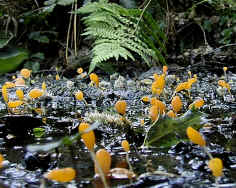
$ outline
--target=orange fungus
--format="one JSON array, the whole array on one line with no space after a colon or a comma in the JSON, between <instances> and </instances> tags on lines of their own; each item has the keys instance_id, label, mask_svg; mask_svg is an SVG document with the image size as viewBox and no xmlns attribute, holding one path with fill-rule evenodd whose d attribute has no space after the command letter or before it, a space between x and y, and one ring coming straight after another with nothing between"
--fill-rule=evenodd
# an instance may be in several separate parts
<instances>
[{"instance_id":1,"label":"orange fungus","mask_svg":"<svg viewBox=\"0 0 236 188\"><path fill-rule=\"evenodd\" d=\"M22 76L26 79L30 77L31 73L32 72L28 69L25 68L20 71L21 76Z\"/></svg>"},{"instance_id":2,"label":"orange fungus","mask_svg":"<svg viewBox=\"0 0 236 188\"><path fill-rule=\"evenodd\" d=\"M222 176L222 172L223 166L222 160L218 158L214 158L210 160L208 164L208 166L211 170L213 175L216 177Z\"/></svg>"},{"instance_id":3,"label":"orange fungus","mask_svg":"<svg viewBox=\"0 0 236 188\"><path fill-rule=\"evenodd\" d=\"M96 159L98 162L105 176L108 175L109 171L110 171L111 163L111 157L109 152L108 152L104 149L99 149L96 153ZM97 173L98 175L99 172L95 164L95 173Z\"/></svg>"},{"instance_id":4,"label":"orange fungus","mask_svg":"<svg viewBox=\"0 0 236 188\"><path fill-rule=\"evenodd\" d=\"M122 100L120 100L116 102L115 107L116 110L119 114L124 115L126 112L126 108L127 106L126 101Z\"/></svg>"},{"instance_id":5,"label":"orange fungus","mask_svg":"<svg viewBox=\"0 0 236 188\"><path fill-rule=\"evenodd\" d=\"M83 134L81 136L81 137L84 143L88 149L88 150L92 151L94 149L95 141L95 135L93 131L90 131L86 133L82 133L87 129L91 126L87 123L82 122L81 124L80 122L79 128L79 132Z\"/></svg>"},{"instance_id":6,"label":"orange fungus","mask_svg":"<svg viewBox=\"0 0 236 188\"><path fill-rule=\"evenodd\" d=\"M130 151L130 146L128 141L127 140L123 140L121 144L123 148L126 152Z\"/></svg>"},{"instance_id":7,"label":"orange fungus","mask_svg":"<svg viewBox=\"0 0 236 188\"><path fill-rule=\"evenodd\" d=\"M187 133L188 138L194 143L199 145L203 147L207 146L206 145L206 143L204 139L200 133L198 131L191 127L188 127L186 131Z\"/></svg>"},{"instance_id":8,"label":"orange fungus","mask_svg":"<svg viewBox=\"0 0 236 188\"><path fill-rule=\"evenodd\" d=\"M55 169L49 172L45 175L45 179L46 178L50 180L52 180L63 183L68 182L69 182L74 179L76 175L76 171L72 168L68 167L68 168Z\"/></svg>"}]
</instances>

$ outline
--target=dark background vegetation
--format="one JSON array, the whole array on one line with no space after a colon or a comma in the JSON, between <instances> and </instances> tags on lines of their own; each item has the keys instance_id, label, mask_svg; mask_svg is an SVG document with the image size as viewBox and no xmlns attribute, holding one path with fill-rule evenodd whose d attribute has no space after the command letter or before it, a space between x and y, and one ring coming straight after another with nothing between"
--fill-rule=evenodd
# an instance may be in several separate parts
<instances>
[{"instance_id":1,"label":"dark background vegetation","mask_svg":"<svg viewBox=\"0 0 236 188\"><path fill-rule=\"evenodd\" d=\"M79 14L77 17L77 25L76 29L78 54L75 56L74 49L73 28L70 33L68 54L70 60L69 65L65 58L67 33L70 22L70 18L73 1L69 1L63 4L63 1L57 0L0 0L0 29L1 33L10 33L14 36L6 47L15 46L27 49L31 55L29 59L22 65L37 71L44 69L52 69L57 66L64 70L66 69L73 70L82 65L86 70L89 65L89 61L85 60L85 63L76 63L78 59L87 55L91 47L90 41L86 40L81 35L85 27ZM236 42L236 4L234 0L152 0L146 10L151 14L165 33L168 39L165 43L167 50L165 57L167 63L177 63L183 65L189 65L194 57L207 53L207 50L212 50L223 47L227 52L226 56L233 52L234 46ZM112 0L111 2L119 4L127 8L144 8L149 1L139 0ZM77 1L77 8L83 6L91 0ZM116 61L116 66L120 65L124 66L123 61ZM125 61L125 66L130 65L128 61ZM232 51L228 52L229 46Z\"/></svg>"}]
</instances>

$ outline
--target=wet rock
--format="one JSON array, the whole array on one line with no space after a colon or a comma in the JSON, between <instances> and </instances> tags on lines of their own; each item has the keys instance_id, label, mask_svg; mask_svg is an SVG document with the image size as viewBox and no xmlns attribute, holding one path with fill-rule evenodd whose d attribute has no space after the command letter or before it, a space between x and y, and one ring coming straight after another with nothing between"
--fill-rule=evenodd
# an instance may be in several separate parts
<instances>
[{"instance_id":1,"label":"wet rock","mask_svg":"<svg viewBox=\"0 0 236 188\"><path fill-rule=\"evenodd\" d=\"M37 169L41 169L45 171L46 170L50 167L51 159L50 155L48 153L42 154L27 152L26 152L24 156L24 161L23 163L25 164L25 168L28 170L33 171Z\"/></svg>"},{"instance_id":2,"label":"wet rock","mask_svg":"<svg viewBox=\"0 0 236 188\"><path fill-rule=\"evenodd\" d=\"M117 80L115 80L114 85L113 84L114 89L126 88L127 85L126 80L123 76L119 76Z\"/></svg>"},{"instance_id":3,"label":"wet rock","mask_svg":"<svg viewBox=\"0 0 236 188\"><path fill-rule=\"evenodd\" d=\"M153 67L146 72L142 73L138 78L138 80L142 80L152 77L154 73L160 74L162 71L161 67L153 66L155 67Z\"/></svg>"},{"instance_id":4,"label":"wet rock","mask_svg":"<svg viewBox=\"0 0 236 188\"><path fill-rule=\"evenodd\" d=\"M37 118L29 115L7 115L0 118L1 123L2 122L4 122L0 128L4 133L5 134L10 133L15 135L16 136L23 136L27 135L36 127L41 127L46 125L42 122L41 118Z\"/></svg>"},{"instance_id":5,"label":"wet rock","mask_svg":"<svg viewBox=\"0 0 236 188\"><path fill-rule=\"evenodd\" d=\"M137 188L142 187L153 186L155 185L156 187L167 186L169 183L169 179L167 177L154 175L144 175L140 177L137 182L136 182L132 184L123 186L125 188Z\"/></svg>"},{"instance_id":6,"label":"wet rock","mask_svg":"<svg viewBox=\"0 0 236 188\"><path fill-rule=\"evenodd\" d=\"M168 152L168 153L173 154L185 154L191 152L192 148L188 143L183 142L179 142L179 143L172 147L171 148Z\"/></svg>"},{"instance_id":7,"label":"wet rock","mask_svg":"<svg viewBox=\"0 0 236 188\"><path fill-rule=\"evenodd\" d=\"M190 165L193 170L200 170L204 169L205 163L205 162L199 159L195 158L195 159L190 160L188 164Z\"/></svg>"}]
</instances>

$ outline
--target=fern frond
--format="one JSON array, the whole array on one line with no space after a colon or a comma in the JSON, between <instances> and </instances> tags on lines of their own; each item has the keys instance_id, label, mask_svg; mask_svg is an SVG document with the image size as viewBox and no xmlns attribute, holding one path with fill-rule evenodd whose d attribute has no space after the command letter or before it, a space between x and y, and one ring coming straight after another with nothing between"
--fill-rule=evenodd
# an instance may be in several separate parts
<instances>
[{"instance_id":1,"label":"fern frond","mask_svg":"<svg viewBox=\"0 0 236 188\"><path fill-rule=\"evenodd\" d=\"M94 39L94 42L92 52L92 61L90 65L90 72L99 64L113 58L118 61L119 58L130 59L135 60L132 53L139 55L149 66L151 56L154 60L165 64L165 60L162 53L166 51L164 43L166 39L165 34L161 30L157 23L150 14L144 12L143 16L138 25L137 24L141 14L142 14L142 10L138 9L127 9L117 4L109 3L102 1L97 2L89 3L74 12L79 14L86 15L82 20L86 26L85 32L81 35L83 35L90 39Z\"/></svg>"}]
</instances>

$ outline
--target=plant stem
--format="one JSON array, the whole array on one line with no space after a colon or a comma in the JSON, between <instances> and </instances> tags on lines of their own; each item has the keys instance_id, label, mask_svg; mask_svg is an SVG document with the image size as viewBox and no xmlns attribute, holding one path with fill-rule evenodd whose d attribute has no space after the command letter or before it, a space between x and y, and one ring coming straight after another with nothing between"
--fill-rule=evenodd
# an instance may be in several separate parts
<instances>
[{"instance_id":1,"label":"plant stem","mask_svg":"<svg viewBox=\"0 0 236 188\"><path fill-rule=\"evenodd\" d=\"M74 14L74 46L75 56L77 56L77 35L76 37L77 31L76 27L77 23L77 14ZM74 9L75 11L77 8L77 0L75 0L74 3L75 4Z\"/></svg>"},{"instance_id":2,"label":"plant stem","mask_svg":"<svg viewBox=\"0 0 236 188\"><path fill-rule=\"evenodd\" d=\"M66 54L65 59L66 57L66 62L68 65L68 53L69 43L70 35L71 25L72 19L72 15L71 13L70 17L68 29L67 33L66 48ZM72 4L72 12L74 8L74 4Z\"/></svg>"},{"instance_id":3,"label":"plant stem","mask_svg":"<svg viewBox=\"0 0 236 188\"><path fill-rule=\"evenodd\" d=\"M213 157L209 151L208 151L207 147L204 146L203 148L204 152L208 155L210 159L213 159Z\"/></svg>"},{"instance_id":4,"label":"plant stem","mask_svg":"<svg viewBox=\"0 0 236 188\"><path fill-rule=\"evenodd\" d=\"M138 21L135 29L133 33L134 34L135 34L138 28L138 26L142 18L145 11L149 5L151 1L152 0L149 0L149 1L143 9L143 11L141 13Z\"/></svg>"},{"instance_id":5,"label":"plant stem","mask_svg":"<svg viewBox=\"0 0 236 188\"><path fill-rule=\"evenodd\" d=\"M93 150L90 151L90 152L92 159L93 160L95 165L99 172L99 174L101 178L105 188L109 188L108 184L107 184L105 176L98 161L97 162L96 156Z\"/></svg>"},{"instance_id":6,"label":"plant stem","mask_svg":"<svg viewBox=\"0 0 236 188\"><path fill-rule=\"evenodd\" d=\"M129 155L127 151L126 154L126 160L128 164L129 168L129 170L133 172L133 169L130 162L129 161Z\"/></svg>"}]
</instances>

